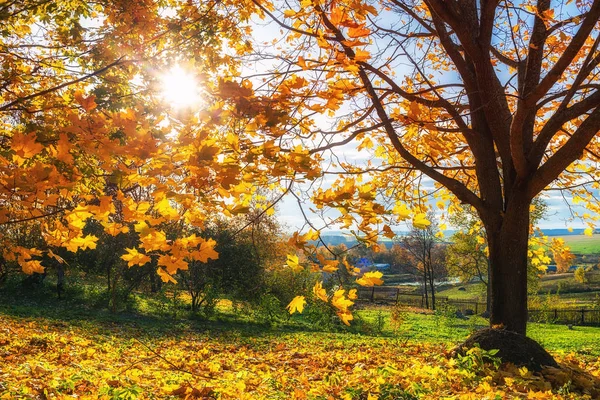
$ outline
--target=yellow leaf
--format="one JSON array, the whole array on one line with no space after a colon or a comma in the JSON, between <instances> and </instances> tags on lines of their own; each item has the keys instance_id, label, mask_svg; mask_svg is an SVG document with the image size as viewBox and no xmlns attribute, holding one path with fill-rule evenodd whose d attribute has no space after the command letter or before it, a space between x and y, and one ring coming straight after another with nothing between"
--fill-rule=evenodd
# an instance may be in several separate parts
<instances>
[{"instance_id":1,"label":"yellow leaf","mask_svg":"<svg viewBox=\"0 0 600 400\"><path fill-rule=\"evenodd\" d=\"M156 211L165 217L173 220L178 218L179 216L178 212L171 205L168 199L164 198L158 202L154 205L154 210Z\"/></svg>"},{"instance_id":2,"label":"yellow leaf","mask_svg":"<svg viewBox=\"0 0 600 400\"><path fill-rule=\"evenodd\" d=\"M121 233L125 233L129 232L129 227L116 223L101 223L104 227L104 231L108 234L112 236L116 236Z\"/></svg>"},{"instance_id":3,"label":"yellow leaf","mask_svg":"<svg viewBox=\"0 0 600 400\"><path fill-rule=\"evenodd\" d=\"M161 255L158 260L158 264L166 267L169 274L175 274L179 270L188 270L188 263L184 260L178 257L170 255Z\"/></svg>"},{"instance_id":4,"label":"yellow leaf","mask_svg":"<svg viewBox=\"0 0 600 400\"><path fill-rule=\"evenodd\" d=\"M287 259L286 264L295 272L299 272L303 270L302 266L299 265L299 263L298 256L294 255L287 255Z\"/></svg>"},{"instance_id":5,"label":"yellow leaf","mask_svg":"<svg viewBox=\"0 0 600 400\"><path fill-rule=\"evenodd\" d=\"M593 228L589 227L584 230L584 235L589 236L593 236L594 230Z\"/></svg>"},{"instance_id":6,"label":"yellow leaf","mask_svg":"<svg viewBox=\"0 0 600 400\"><path fill-rule=\"evenodd\" d=\"M409 106L408 117L414 120L418 120L420 116L421 112L420 107L418 103L414 101L412 101Z\"/></svg>"},{"instance_id":7,"label":"yellow leaf","mask_svg":"<svg viewBox=\"0 0 600 400\"><path fill-rule=\"evenodd\" d=\"M84 237L77 237L70 240L64 244L67 250L74 253L78 251L79 249L83 250L90 249L95 249L97 244L98 238L92 235L88 235Z\"/></svg>"},{"instance_id":8,"label":"yellow leaf","mask_svg":"<svg viewBox=\"0 0 600 400\"><path fill-rule=\"evenodd\" d=\"M134 248L126 248L127 254L122 255L121 257L124 261L128 261L128 267L131 267L135 265L139 265L141 266L151 261L150 257L145 254L139 252Z\"/></svg>"},{"instance_id":9,"label":"yellow leaf","mask_svg":"<svg viewBox=\"0 0 600 400\"><path fill-rule=\"evenodd\" d=\"M363 26L365 25L362 25L355 28L351 26L348 30L348 36L352 38L355 38L367 36L372 32L367 28Z\"/></svg>"},{"instance_id":10,"label":"yellow leaf","mask_svg":"<svg viewBox=\"0 0 600 400\"><path fill-rule=\"evenodd\" d=\"M380 278L384 275L380 272L378 271L374 271L372 272L367 272L360 278L356 280L357 283L362 286L371 287L377 285L382 285L384 281Z\"/></svg>"},{"instance_id":11,"label":"yellow leaf","mask_svg":"<svg viewBox=\"0 0 600 400\"><path fill-rule=\"evenodd\" d=\"M326 291L322 286L322 282L319 281L318 280L313 288L313 292L315 296L325 302L328 302L328 299Z\"/></svg>"},{"instance_id":12,"label":"yellow leaf","mask_svg":"<svg viewBox=\"0 0 600 400\"><path fill-rule=\"evenodd\" d=\"M34 273L38 273L43 274L44 272L44 268L39 260L30 260L28 261L24 261L19 263L21 267L23 272L28 275L30 275Z\"/></svg>"},{"instance_id":13,"label":"yellow leaf","mask_svg":"<svg viewBox=\"0 0 600 400\"><path fill-rule=\"evenodd\" d=\"M297 64L304 70L308 69L306 62L306 61L303 56L299 56L298 59Z\"/></svg>"},{"instance_id":14,"label":"yellow leaf","mask_svg":"<svg viewBox=\"0 0 600 400\"><path fill-rule=\"evenodd\" d=\"M348 311L344 311L346 312L338 312L337 314L338 316L342 321L345 325L350 326L350 322L349 321L353 320L353 315Z\"/></svg>"},{"instance_id":15,"label":"yellow leaf","mask_svg":"<svg viewBox=\"0 0 600 400\"><path fill-rule=\"evenodd\" d=\"M419 213L413 217L413 226L420 229L425 229L432 223L426 219L426 214L422 213Z\"/></svg>"},{"instance_id":16,"label":"yellow leaf","mask_svg":"<svg viewBox=\"0 0 600 400\"><path fill-rule=\"evenodd\" d=\"M288 9L284 11L284 16L288 18L294 17L296 15L296 11L291 9Z\"/></svg>"},{"instance_id":17,"label":"yellow leaf","mask_svg":"<svg viewBox=\"0 0 600 400\"><path fill-rule=\"evenodd\" d=\"M303 296L296 296L288 305L286 308L288 309L290 314L292 314L296 312L302 313L304 308L305 303L306 305L305 297Z\"/></svg>"},{"instance_id":18,"label":"yellow leaf","mask_svg":"<svg viewBox=\"0 0 600 400\"><path fill-rule=\"evenodd\" d=\"M163 282L168 283L166 282L171 282L176 284L178 282L168 273L163 268L159 267L157 270L157 273L160 277Z\"/></svg>"},{"instance_id":19,"label":"yellow leaf","mask_svg":"<svg viewBox=\"0 0 600 400\"><path fill-rule=\"evenodd\" d=\"M331 300L331 304L341 312L343 313L348 311L349 306L350 307L354 304L350 299L345 297L344 295L345 291L344 289L339 289L333 295Z\"/></svg>"},{"instance_id":20,"label":"yellow leaf","mask_svg":"<svg viewBox=\"0 0 600 400\"><path fill-rule=\"evenodd\" d=\"M94 109L97 105L95 102L95 96L93 95L87 96L89 97L84 97L83 92L79 91L77 91L74 95L75 100L87 111L90 111Z\"/></svg>"},{"instance_id":21,"label":"yellow leaf","mask_svg":"<svg viewBox=\"0 0 600 400\"><path fill-rule=\"evenodd\" d=\"M363 62L369 60L370 56L370 53L367 51L359 49L358 49L356 50L355 51L355 55L354 60L357 62Z\"/></svg>"},{"instance_id":22,"label":"yellow leaf","mask_svg":"<svg viewBox=\"0 0 600 400\"><path fill-rule=\"evenodd\" d=\"M205 240L201 238L198 238L193 241L199 242L200 246L198 250L191 251L189 254L190 258L204 263L208 262L209 259L216 260L220 257L214 249L216 242L212 239Z\"/></svg>"},{"instance_id":23,"label":"yellow leaf","mask_svg":"<svg viewBox=\"0 0 600 400\"><path fill-rule=\"evenodd\" d=\"M148 232L150 228L149 227L145 221L140 221L134 225L134 228L135 232L140 233L140 236L144 236L149 233Z\"/></svg>"},{"instance_id":24,"label":"yellow leaf","mask_svg":"<svg viewBox=\"0 0 600 400\"><path fill-rule=\"evenodd\" d=\"M352 300L356 300L358 298L357 291L356 289L350 289L348 293L348 299Z\"/></svg>"},{"instance_id":25,"label":"yellow leaf","mask_svg":"<svg viewBox=\"0 0 600 400\"><path fill-rule=\"evenodd\" d=\"M408 219L411 213L411 210L407 208L406 204L402 203L403 204L396 204L392 211L394 215L395 215L401 220L403 220Z\"/></svg>"}]
</instances>

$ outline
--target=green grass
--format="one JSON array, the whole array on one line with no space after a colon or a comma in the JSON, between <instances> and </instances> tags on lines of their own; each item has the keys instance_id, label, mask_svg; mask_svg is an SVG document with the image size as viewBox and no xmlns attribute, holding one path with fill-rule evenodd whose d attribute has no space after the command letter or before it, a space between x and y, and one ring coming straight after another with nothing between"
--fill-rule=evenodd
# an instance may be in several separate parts
<instances>
[{"instance_id":1,"label":"green grass","mask_svg":"<svg viewBox=\"0 0 600 400\"><path fill-rule=\"evenodd\" d=\"M391 309L381 308L372 308L357 312L359 320L366 321L371 328L378 328L383 319L382 329L379 334L385 336L396 336L400 340L409 342L444 343L452 346L460 343L474 331L488 326L487 320L477 316L473 316L468 319L457 319L452 312L439 312L431 314L423 314L411 312L401 313L401 323L393 323ZM543 345L547 350L557 353L578 353L587 355L600 356L600 346L598 346L598 338L600 334L600 328L575 326L571 331L566 325L528 323L528 335Z\"/></svg>"},{"instance_id":2,"label":"green grass","mask_svg":"<svg viewBox=\"0 0 600 400\"><path fill-rule=\"evenodd\" d=\"M600 271L587 272L588 283L583 283L577 282L572 273L553 275L547 275L542 277L537 295L530 295L530 299L535 303L543 302L548 293L553 294L552 303L560 308L579 307L592 307L600 305ZM438 291L437 295L459 300L485 301L485 285L482 283L465 283ZM460 286L466 290L459 290Z\"/></svg>"},{"instance_id":3,"label":"green grass","mask_svg":"<svg viewBox=\"0 0 600 400\"><path fill-rule=\"evenodd\" d=\"M561 237L570 248L573 253L580 254L600 254L600 236L596 235L592 236L580 235L569 235Z\"/></svg>"},{"instance_id":4,"label":"green grass","mask_svg":"<svg viewBox=\"0 0 600 400\"><path fill-rule=\"evenodd\" d=\"M480 282L476 283L470 283L460 284L450 288L437 292L438 295L447 297L451 299L464 300L470 300L485 301L486 297L486 287L483 283ZM466 290L459 290L459 288L463 288Z\"/></svg>"},{"instance_id":5,"label":"green grass","mask_svg":"<svg viewBox=\"0 0 600 400\"><path fill-rule=\"evenodd\" d=\"M424 313L386 307L370 307L355 311L355 319L350 327L346 327L335 317L327 316L328 323L314 322L317 311L314 305L309 305L302 315L297 314L290 316L286 313L275 323L266 323L247 310L235 309L230 302L223 302L213 317L201 319L194 317L179 304L160 303L157 299L139 294L135 295L129 307L117 313L111 313L98 303L102 297L98 287L81 285L69 289L65 300L58 300L50 285L46 283L35 291L26 290L17 285L5 285L0 292L0 315L21 319L43 321L48 324L66 324L94 330L115 326L132 329L144 335L177 335L181 332L198 331L235 338L270 337L293 332L313 337L320 335L339 335L339 339L348 340L364 336L385 338L412 343L442 343L453 346L461 342L475 330L488 326L488 321L478 316L473 316L466 319L458 319L452 310ZM597 344L600 333L600 328L575 326L571 331L565 325L533 324L529 325L529 335L540 342L551 352L576 352L587 355L600 356L600 348ZM465 292L452 289L446 292L450 294L455 290L457 294L474 293L483 289L483 284L469 286Z\"/></svg>"}]
</instances>

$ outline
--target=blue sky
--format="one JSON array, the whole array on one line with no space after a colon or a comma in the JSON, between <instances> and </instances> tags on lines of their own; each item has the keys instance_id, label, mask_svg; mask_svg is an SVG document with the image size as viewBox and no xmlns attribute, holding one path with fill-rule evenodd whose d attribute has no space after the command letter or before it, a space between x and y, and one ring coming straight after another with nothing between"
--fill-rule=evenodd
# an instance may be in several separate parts
<instances>
[{"instance_id":1,"label":"blue sky","mask_svg":"<svg viewBox=\"0 0 600 400\"><path fill-rule=\"evenodd\" d=\"M572 195L568 193L561 193L557 191L549 191L544 196L544 200L548 207L546 218L540 222L539 227L543 229L562 229L570 227L575 229L588 227L583 221L577 218L573 219L571 211L581 214L587 211L584 206L572 204ZM289 231L294 231L303 227L305 221L296 200L293 196L285 196L278 205L277 210L277 214L279 219ZM310 212L312 205L308 203L304 203L304 210L312 223L318 228L323 227L324 223L318 215ZM324 230L339 230L336 227ZM398 230L406 230L400 226ZM305 231L309 228L305 226ZM449 226L450 230L453 227Z\"/></svg>"}]
</instances>

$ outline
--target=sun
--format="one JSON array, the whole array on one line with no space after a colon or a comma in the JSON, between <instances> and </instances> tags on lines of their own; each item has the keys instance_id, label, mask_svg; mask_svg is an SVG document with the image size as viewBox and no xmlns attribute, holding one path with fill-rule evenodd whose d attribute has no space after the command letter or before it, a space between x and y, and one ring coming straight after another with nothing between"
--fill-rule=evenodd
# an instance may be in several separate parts
<instances>
[{"instance_id":1,"label":"sun","mask_svg":"<svg viewBox=\"0 0 600 400\"><path fill-rule=\"evenodd\" d=\"M161 87L160 92L164 102L174 108L178 109L189 108L197 105L201 103L201 93L200 86L194 75L177 65L173 67L160 77Z\"/></svg>"}]
</instances>

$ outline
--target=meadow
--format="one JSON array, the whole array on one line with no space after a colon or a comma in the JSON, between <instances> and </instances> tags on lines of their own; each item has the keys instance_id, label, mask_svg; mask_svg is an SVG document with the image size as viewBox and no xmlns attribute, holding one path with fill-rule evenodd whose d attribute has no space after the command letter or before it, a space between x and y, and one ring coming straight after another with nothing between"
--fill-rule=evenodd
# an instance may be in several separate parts
<instances>
[{"instance_id":1,"label":"meadow","mask_svg":"<svg viewBox=\"0 0 600 400\"><path fill-rule=\"evenodd\" d=\"M427 311L407 308L359 306L351 327L346 327L334 318L326 325L312 323L308 314L290 316L268 322L229 301L221 301L212 318L197 318L181 307L186 298L176 307L159 309L140 294L135 308L116 313L93 307L84 292L67 300L54 299L43 290L36 295L11 296L6 291L0 294L0 398L5 399L182 399L348 399L502 399L509 398L558 399L593 399L600 395L600 348L597 344L600 328L576 327L572 330L560 325L530 324L529 335L544 345L565 368L561 370L549 368L537 373L509 365L500 366L493 353L475 349L463 357L450 357L451 350L473 331L488 324L482 317L459 318L450 310Z\"/></svg>"},{"instance_id":2,"label":"meadow","mask_svg":"<svg viewBox=\"0 0 600 400\"><path fill-rule=\"evenodd\" d=\"M587 282L583 283L576 280L573 273L557 274L551 274L542 276L536 289L535 293L531 293L529 297L530 303L530 308L539 308L543 303L547 303L554 308L582 308L580 307L592 308L600 306L600 271L591 271L586 273ZM452 299L463 300L470 300L484 302L486 297L486 288L484 284L479 282L466 283L441 287L437 295L444 296Z\"/></svg>"},{"instance_id":3,"label":"meadow","mask_svg":"<svg viewBox=\"0 0 600 400\"><path fill-rule=\"evenodd\" d=\"M573 253L578 254L589 254L596 255L600 254L600 241L596 235L592 236L582 235L567 235L561 237L570 248Z\"/></svg>"}]
</instances>

